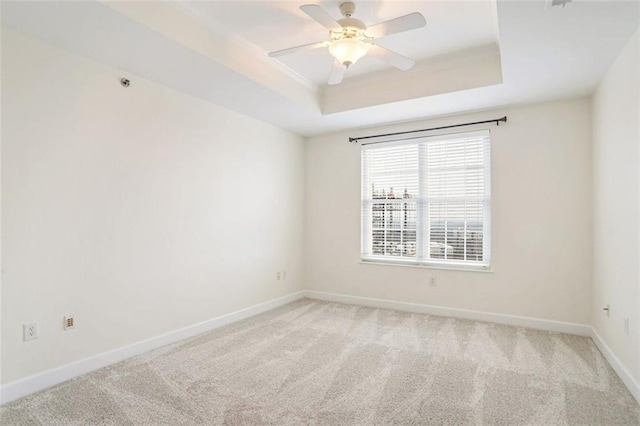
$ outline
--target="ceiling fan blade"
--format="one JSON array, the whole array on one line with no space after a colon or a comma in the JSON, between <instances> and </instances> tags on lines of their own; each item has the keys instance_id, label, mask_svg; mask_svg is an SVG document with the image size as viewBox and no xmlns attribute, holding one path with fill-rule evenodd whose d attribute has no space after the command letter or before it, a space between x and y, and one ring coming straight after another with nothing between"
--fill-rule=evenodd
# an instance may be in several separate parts
<instances>
[{"instance_id":1,"label":"ceiling fan blade","mask_svg":"<svg viewBox=\"0 0 640 426\"><path fill-rule=\"evenodd\" d=\"M337 60L334 60L328 82L329 85L335 85L341 83L343 79L345 71L346 71L346 67Z\"/></svg>"},{"instance_id":2,"label":"ceiling fan blade","mask_svg":"<svg viewBox=\"0 0 640 426\"><path fill-rule=\"evenodd\" d=\"M298 52L302 51L311 50L322 47L325 47L327 44L327 42L316 42L314 43L308 44L289 48L276 51L268 53L268 56L273 57L277 57Z\"/></svg>"},{"instance_id":3,"label":"ceiling fan blade","mask_svg":"<svg viewBox=\"0 0 640 426\"><path fill-rule=\"evenodd\" d=\"M299 8L313 19L322 25L326 28L330 30L342 30L342 26L337 22L323 9L319 5L313 4L301 5Z\"/></svg>"},{"instance_id":4,"label":"ceiling fan blade","mask_svg":"<svg viewBox=\"0 0 640 426\"><path fill-rule=\"evenodd\" d=\"M378 38L414 29L423 27L427 24L425 18L418 11L410 14L376 24L367 28L366 34L374 38Z\"/></svg>"},{"instance_id":5,"label":"ceiling fan blade","mask_svg":"<svg viewBox=\"0 0 640 426\"><path fill-rule=\"evenodd\" d=\"M371 44L368 51L368 55L383 61L401 70L405 71L410 69L415 65L415 61L400 54L375 44Z\"/></svg>"}]
</instances>

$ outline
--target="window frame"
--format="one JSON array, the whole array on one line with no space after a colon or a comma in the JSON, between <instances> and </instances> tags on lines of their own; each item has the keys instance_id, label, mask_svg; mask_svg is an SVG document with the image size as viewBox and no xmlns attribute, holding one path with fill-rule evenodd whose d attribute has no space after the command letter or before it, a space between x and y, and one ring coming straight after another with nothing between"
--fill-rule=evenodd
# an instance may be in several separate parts
<instances>
[{"instance_id":1,"label":"window frame","mask_svg":"<svg viewBox=\"0 0 640 426\"><path fill-rule=\"evenodd\" d=\"M361 263L366 264L418 267L440 269L450 269L464 271L482 271L486 272L491 270L491 169L491 133L489 129L469 131L399 139L377 143L363 144L361 152L361 250L360 259ZM483 260L479 262L466 260L453 260L438 258L431 258L431 249L426 249L429 239L430 223L427 212L435 197L429 197L426 193L428 184L423 174L427 173L427 160L425 156L426 144L433 142L443 142L475 137L482 137L484 190L480 200L482 211L482 250ZM411 202L416 202L416 258L386 255L375 255L370 251L374 228L372 224L372 205L376 203L376 197L367 198L370 190L366 187L370 180L365 175L365 151L399 146L410 145L418 146L418 150L424 150L418 157L418 177L419 196ZM392 203L403 203L403 198L396 198ZM468 200L473 197L463 196L464 200ZM417 249L421 245L426 246L421 249ZM423 257L417 257L420 251Z\"/></svg>"}]
</instances>

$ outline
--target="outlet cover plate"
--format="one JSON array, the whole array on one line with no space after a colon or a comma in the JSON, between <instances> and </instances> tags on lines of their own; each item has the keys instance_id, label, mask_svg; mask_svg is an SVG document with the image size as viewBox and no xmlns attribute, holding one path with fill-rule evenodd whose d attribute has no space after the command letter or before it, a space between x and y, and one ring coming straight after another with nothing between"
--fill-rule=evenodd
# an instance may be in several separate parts
<instances>
[{"instance_id":1,"label":"outlet cover plate","mask_svg":"<svg viewBox=\"0 0 640 426\"><path fill-rule=\"evenodd\" d=\"M28 323L23 325L23 335L24 341L28 341L36 339L39 337L38 322L33 322L35 323Z\"/></svg>"},{"instance_id":2,"label":"outlet cover plate","mask_svg":"<svg viewBox=\"0 0 640 426\"><path fill-rule=\"evenodd\" d=\"M71 315L70 315L63 317L63 326L64 330L70 330L75 328L75 316Z\"/></svg>"}]
</instances>

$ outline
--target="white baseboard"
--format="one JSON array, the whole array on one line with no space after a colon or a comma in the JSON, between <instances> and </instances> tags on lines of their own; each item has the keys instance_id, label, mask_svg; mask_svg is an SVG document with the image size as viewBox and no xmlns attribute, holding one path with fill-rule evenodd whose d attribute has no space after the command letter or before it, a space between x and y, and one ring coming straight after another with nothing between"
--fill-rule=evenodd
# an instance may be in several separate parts
<instances>
[{"instance_id":1,"label":"white baseboard","mask_svg":"<svg viewBox=\"0 0 640 426\"><path fill-rule=\"evenodd\" d=\"M540 319L483 312L388 300L306 290L304 290L262 303L152 338L67 364L5 385L0 388L0 405L66 381L78 376L152 350L220 327L270 310L305 297L320 300L388 309L498 323L591 337L597 346L635 398L640 402L640 385L592 327L585 325Z\"/></svg>"},{"instance_id":2,"label":"white baseboard","mask_svg":"<svg viewBox=\"0 0 640 426\"><path fill-rule=\"evenodd\" d=\"M291 294L227 314L177 330L90 357L43 372L25 378L5 385L0 388L0 405L30 394L50 387L95 370L166 345L173 343L270 310L305 297L304 290Z\"/></svg>"},{"instance_id":3,"label":"white baseboard","mask_svg":"<svg viewBox=\"0 0 640 426\"><path fill-rule=\"evenodd\" d=\"M636 400L640 403L640 384L634 378L630 372L621 362L593 327L591 327L591 337L594 342L600 351L629 390Z\"/></svg>"},{"instance_id":4,"label":"white baseboard","mask_svg":"<svg viewBox=\"0 0 640 426\"><path fill-rule=\"evenodd\" d=\"M583 336L591 336L591 327L587 325L534 318L500 314L469 310L389 300L314 291L307 290L303 292L307 298L358 305L426 314L459 318L511 325Z\"/></svg>"}]
</instances>

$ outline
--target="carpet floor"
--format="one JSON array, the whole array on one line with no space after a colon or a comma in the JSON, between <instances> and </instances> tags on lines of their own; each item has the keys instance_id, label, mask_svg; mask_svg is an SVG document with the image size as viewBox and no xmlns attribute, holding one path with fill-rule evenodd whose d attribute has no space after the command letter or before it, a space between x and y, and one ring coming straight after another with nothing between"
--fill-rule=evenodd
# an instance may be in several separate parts
<instances>
[{"instance_id":1,"label":"carpet floor","mask_svg":"<svg viewBox=\"0 0 640 426\"><path fill-rule=\"evenodd\" d=\"M297 425L428 425L435 424L536 425L611 425L640 424L640 407L589 338L503 325L302 299L274 310L110 366L0 407L1 425L72 425L117 424L173 425L188 424Z\"/></svg>"}]
</instances>

